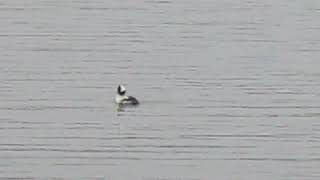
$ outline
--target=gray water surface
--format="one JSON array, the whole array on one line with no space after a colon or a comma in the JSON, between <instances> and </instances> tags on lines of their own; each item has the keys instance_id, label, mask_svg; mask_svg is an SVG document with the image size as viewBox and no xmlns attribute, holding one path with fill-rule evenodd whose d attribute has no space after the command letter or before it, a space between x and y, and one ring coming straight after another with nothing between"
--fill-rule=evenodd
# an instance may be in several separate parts
<instances>
[{"instance_id":1,"label":"gray water surface","mask_svg":"<svg viewBox=\"0 0 320 180\"><path fill-rule=\"evenodd\" d=\"M269 180L320 180L320 20L320 4L318 0L295 1L291 0L252 1L244 0L154 0L138 1L66 0L62 1L48 0L2 0L0 7L0 179L109 180ZM125 84L129 93L142 101L139 107L119 108L113 102L116 88L119 83Z\"/></svg>"}]
</instances>

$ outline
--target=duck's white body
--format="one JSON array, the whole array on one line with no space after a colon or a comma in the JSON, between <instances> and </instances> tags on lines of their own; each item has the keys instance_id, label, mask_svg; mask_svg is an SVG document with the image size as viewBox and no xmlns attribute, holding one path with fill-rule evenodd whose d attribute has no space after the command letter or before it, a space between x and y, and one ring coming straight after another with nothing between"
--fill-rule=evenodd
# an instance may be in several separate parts
<instances>
[{"instance_id":1,"label":"duck's white body","mask_svg":"<svg viewBox=\"0 0 320 180\"><path fill-rule=\"evenodd\" d=\"M115 102L118 104L122 104L124 101L128 99L128 96L122 95L124 96L122 96L118 94L117 94L115 98Z\"/></svg>"}]
</instances>

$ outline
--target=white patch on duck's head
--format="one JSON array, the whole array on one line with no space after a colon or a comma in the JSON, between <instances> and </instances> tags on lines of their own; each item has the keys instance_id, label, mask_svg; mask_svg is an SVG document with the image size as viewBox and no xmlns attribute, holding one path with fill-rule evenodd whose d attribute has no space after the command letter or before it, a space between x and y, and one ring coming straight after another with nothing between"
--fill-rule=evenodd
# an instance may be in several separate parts
<instances>
[{"instance_id":1,"label":"white patch on duck's head","mask_svg":"<svg viewBox=\"0 0 320 180\"><path fill-rule=\"evenodd\" d=\"M117 89L117 93L122 96L125 95L126 91L125 87L123 85L119 85Z\"/></svg>"}]
</instances>

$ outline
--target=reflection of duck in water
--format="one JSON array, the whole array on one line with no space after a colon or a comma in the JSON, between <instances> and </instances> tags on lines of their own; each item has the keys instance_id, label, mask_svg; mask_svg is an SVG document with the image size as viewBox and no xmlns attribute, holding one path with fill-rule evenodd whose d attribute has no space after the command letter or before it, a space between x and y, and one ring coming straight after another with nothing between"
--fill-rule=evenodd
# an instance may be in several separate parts
<instances>
[{"instance_id":1,"label":"reflection of duck in water","mask_svg":"<svg viewBox=\"0 0 320 180\"><path fill-rule=\"evenodd\" d=\"M117 94L115 100L116 103L120 105L138 105L139 103L139 101L135 98L131 96L127 96L125 95L126 91L125 87L123 85L119 85L117 89Z\"/></svg>"}]
</instances>

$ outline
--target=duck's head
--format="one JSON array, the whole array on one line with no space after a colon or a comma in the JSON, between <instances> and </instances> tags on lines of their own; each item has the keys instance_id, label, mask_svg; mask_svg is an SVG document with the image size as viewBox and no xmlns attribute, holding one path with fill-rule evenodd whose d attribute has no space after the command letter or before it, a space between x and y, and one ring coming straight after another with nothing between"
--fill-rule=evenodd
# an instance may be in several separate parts
<instances>
[{"instance_id":1,"label":"duck's head","mask_svg":"<svg viewBox=\"0 0 320 180\"><path fill-rule=\"evenodd\" d=\"M119 85L117 89L117 93L122 96L125 95L126 91L125 87L123 85Z\"/></svg>"}]
</instances>

